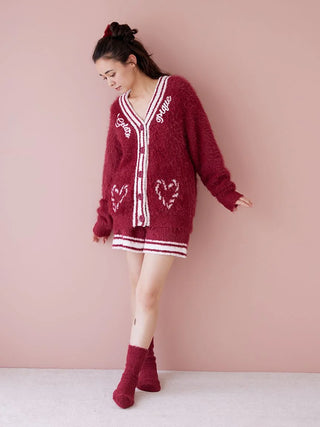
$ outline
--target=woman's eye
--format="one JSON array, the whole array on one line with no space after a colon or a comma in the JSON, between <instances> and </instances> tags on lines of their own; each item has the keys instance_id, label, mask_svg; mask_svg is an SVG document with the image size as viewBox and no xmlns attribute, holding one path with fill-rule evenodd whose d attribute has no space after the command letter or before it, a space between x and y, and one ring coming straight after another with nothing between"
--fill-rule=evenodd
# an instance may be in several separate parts
<instances>
[{"instance_id":1,"label":"woman's eye","mask_svg":"<svg viewBox=\"0 0 320 427\"><path fill-rule=\"evenodd\" d=\"M115 72L114 74L108 76L110 77L114 77L115 76ZM103 77L103 80L105 80L109 77Z\"/></svg>"}]
</instances>

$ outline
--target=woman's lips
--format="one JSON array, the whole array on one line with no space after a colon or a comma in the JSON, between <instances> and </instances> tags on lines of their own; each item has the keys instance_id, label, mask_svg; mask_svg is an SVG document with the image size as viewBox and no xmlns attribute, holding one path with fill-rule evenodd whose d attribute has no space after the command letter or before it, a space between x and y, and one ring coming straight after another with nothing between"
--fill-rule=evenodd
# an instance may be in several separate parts
<instances>
[{"instance_id":1,"label":"woman's lips","mask_svg":"<svg viewBox=\"0 0 320 427\"><path fill-rule=\"evenodd\" d=\"M116 88L116 90L120 90L121 88L121 86L120 86Z\"/></svg>"}]
</instances>

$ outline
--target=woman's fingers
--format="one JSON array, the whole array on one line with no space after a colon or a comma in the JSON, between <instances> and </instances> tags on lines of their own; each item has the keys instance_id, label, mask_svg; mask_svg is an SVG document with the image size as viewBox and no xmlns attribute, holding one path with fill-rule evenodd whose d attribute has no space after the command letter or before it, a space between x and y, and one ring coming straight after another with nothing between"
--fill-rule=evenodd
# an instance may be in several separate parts
<instances>
[{"instance_id":1,"label":"woman's fingers","mask_svg":"<svg viewBox=\"0 0 320 427\"><path fill-rule=\"evenodd\" d=\"M105 237L99 238L98 236L94 235L93 236L93 241L99 242L99 241L101 238L104 244L108 238L104 236Z\"/></svg>"},{"instance_id":2,"label":"woman's fingers","mask_svg":"<svg viewBox=\"0 0 320 427\"><path fill-rule=\"evenodd\" d=\"M250 206L250 207L254 205L253 204L250 200L245 197L240 197L236 202L237 205Z\"/></svg>"}]
</instances>

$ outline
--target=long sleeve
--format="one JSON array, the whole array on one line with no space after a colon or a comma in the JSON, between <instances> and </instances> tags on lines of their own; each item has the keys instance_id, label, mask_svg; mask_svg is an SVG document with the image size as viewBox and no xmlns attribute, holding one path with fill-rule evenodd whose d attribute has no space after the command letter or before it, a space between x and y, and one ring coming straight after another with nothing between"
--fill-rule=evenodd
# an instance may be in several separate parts
<instances>
[{"instance_id":1,"label":"long sleeve","mask_svg":"<svg viewBox=\"0 0 320 427\"><path fill-rule=\"evenodd\" d=\"M99 206L97 210L98 215L96 223L93 228L94 234L99 237L108 237L111 233L113 225L113 221L110 209L110 182L114 172L120 161L121 157L121 151L120 144L117 139L115 133L113 122L112 105L110 111L109 127L107 136L105 153L102 180L102 197L99 202Z\"/></svg>"},{"instance_id":2,"label":"long sleeve","mask_svg":"<svg viewBox=\"0 0 320 427\"><path fill-rule=\"evenodd\" d=\"M218 201L231 211L234 211L237 207L235 203L243 194L236 191L236 185L230 180L230 172L225 166L223 157L216 142L208 117L193 87L187 80L183 78L183 84L181 92L183 99L184 124L186 131L190 156L196 171L199 175L203 183Z\"/></svg>"}]
</instances>

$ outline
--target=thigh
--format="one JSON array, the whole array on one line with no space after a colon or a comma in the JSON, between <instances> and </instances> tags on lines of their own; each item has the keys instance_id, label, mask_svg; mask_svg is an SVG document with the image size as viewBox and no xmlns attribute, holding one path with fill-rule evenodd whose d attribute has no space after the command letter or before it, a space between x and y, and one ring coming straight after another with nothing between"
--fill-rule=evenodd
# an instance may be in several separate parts
<instances>
[{"instance_id":1,"label":"thigh","mask_svg":"<svg viewBox=\"0 0 320 427\"><path fill-rule=\"evenodd\" d=\"M175 259L175 256L169 255L155 254L149 253L145 253L143 261L140 275L139 280L139 287L147 288L149 292L150 291L160 292L164 284L169 272L172 265Z\"/></svg>"},{"instance_id":2,"label":"thigh","mask_svg":"<svg viewBox=\"0 0 320 427\"><path fill-rule=\"evenodd\" d=\"M133 285L136 285L140 276L143 261L144 257L144 253L140 253L128 251L126 251L126 256L128 267L130 280Z\"/></svg>"}]
</instances>

